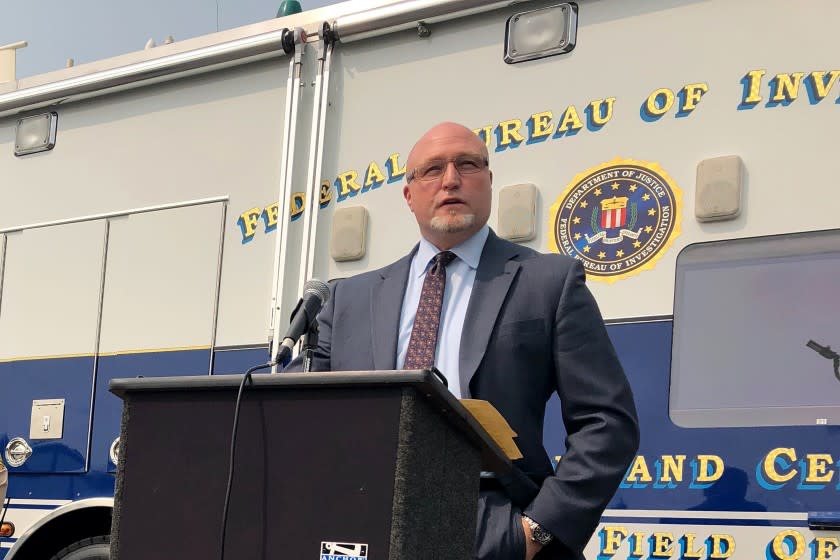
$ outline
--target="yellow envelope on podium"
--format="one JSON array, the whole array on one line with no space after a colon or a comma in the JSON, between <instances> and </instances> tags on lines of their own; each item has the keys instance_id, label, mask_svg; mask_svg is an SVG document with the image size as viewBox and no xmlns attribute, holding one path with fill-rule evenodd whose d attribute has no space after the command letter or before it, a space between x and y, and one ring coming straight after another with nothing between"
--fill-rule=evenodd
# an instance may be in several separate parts
<instances>
[{"instance_id":1,"label":"yellow envelope on podium","mask_svg":"<svg viewBox=\"0 0 840 560\"><path fill-rule=\"evenodd\" d=\"M509 459L514 460L524 457L513 440L517 435L512 429L506 420L496 408L489 401L474 399L461 399L460 402L473 416L502 450Z\"/></svg>"}]
</instances>

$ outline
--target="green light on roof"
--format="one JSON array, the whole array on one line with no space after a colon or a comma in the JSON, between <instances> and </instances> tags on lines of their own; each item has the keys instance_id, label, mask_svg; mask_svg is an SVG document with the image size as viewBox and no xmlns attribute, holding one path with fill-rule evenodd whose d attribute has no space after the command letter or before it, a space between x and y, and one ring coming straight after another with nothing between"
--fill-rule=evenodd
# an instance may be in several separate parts
<instances>
[{"instance_id":1,"label":"green light on roof","mask_svg":"<svg viewBox=\"0 0 840 560\"><path fill-rule=\"evenodd\" d=\"M300 2L297 0L284 0L280 5L277 13L277 17L282 17L302 12L302 8Z\"/></svg>"}]
</instances>

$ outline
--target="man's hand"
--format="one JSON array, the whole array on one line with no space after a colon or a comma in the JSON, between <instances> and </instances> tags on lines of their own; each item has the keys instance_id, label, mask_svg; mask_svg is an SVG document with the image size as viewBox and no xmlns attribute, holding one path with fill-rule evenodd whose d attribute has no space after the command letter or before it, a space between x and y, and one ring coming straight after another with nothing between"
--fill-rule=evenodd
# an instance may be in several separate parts
<instances>
[{"instance_id":1,"label":"man's hand","mask_svg":"<svg viewBox=\"0 0 840 560\"><path fill-rule=\"evenodd\" d=\"M538 552L542 549L542 545L532 540L532 532L530 527L527 523L523 518L521 522L525 536L526 544L526 555L525 560L532 560Z\"/></svg>"}]
</instances>

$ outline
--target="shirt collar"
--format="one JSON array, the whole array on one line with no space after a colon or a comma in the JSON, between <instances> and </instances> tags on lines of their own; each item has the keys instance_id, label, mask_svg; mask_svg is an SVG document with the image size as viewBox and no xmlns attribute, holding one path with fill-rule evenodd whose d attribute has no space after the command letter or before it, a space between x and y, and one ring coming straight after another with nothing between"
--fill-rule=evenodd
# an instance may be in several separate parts
<instances>
[{"instance_id":1,"label":"shirt collar","mask_svg":"<svg viewBox=\"0 0 840 560\"><path fill-rule=\"evenodd\" d=\"M486 223L482 228L471 237L462 243L450 249L456 256L467 264L470 268L477 269L484 246L489 234L489 227ZM421 236L419 247L412 266L414 275L418 277L426 272L427 267L434 256L441 251L436 246Z\"/></svg>"}]
</instances>

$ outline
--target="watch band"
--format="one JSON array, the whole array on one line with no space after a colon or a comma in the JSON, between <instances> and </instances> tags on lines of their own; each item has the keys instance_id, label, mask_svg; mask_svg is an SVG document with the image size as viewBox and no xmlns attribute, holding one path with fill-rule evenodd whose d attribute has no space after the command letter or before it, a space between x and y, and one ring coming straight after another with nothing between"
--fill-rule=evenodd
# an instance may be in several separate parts
<instances>
[{"instance_id":1,"label":"watch band","mask_svg":"<svg viewBox=\"0 0 840 560\"><path fill-rule=\"evenodd\" d=\"M532 534L530 540L544 546L548 545L554 538L552 534L541 526L534 520L523 514L522 517L530 528Z\"/></svg>"}]
</instances>

